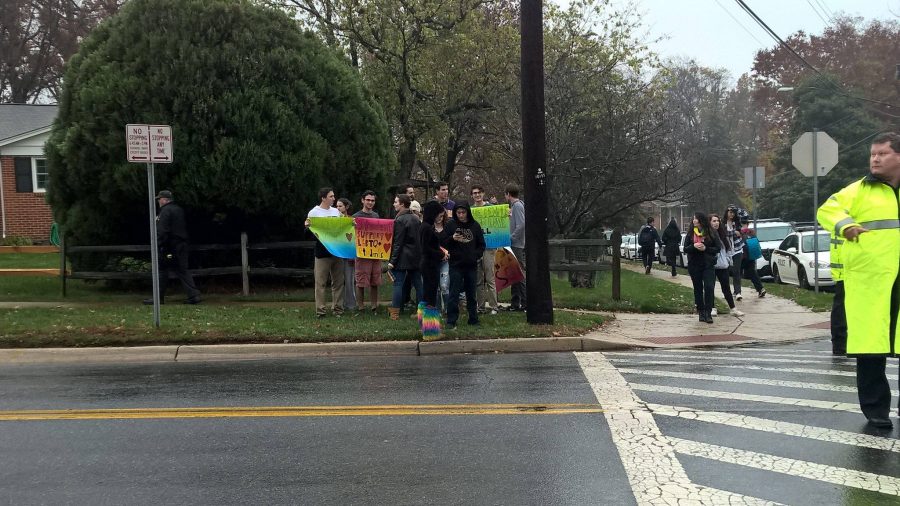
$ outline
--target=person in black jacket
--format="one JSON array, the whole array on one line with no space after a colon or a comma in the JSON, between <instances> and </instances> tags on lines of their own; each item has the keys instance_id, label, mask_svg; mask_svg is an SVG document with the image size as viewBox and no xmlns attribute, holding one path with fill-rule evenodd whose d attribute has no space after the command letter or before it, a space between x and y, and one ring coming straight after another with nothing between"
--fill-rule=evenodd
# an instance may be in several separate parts
<instances>
[{"instance_id":1,"label":"person in black jacket","mask_svg":"<svg viewBox=\"0 0 900 506\"><path fill-rule=\"evenodd\" d=\"M188 271L188 236L183 208L174 203L172 191L163 190L156 196L160 209L156 220L157 244L159 251L159 278L160 302L164 304L164 298L166 293L169 270L174 271L181 283L187 295L186 304L196 304L200 302L200 292L197 288L191 275ZM142 301L144 304L153 305L153 298Z\"/></svg>"},{"instance_id":2,"label":"person in black jacket","mask_svg":"<svg viewBox=\"0 0 900 506\"><path fill-rule=\"evenodd\" d=\"M677 276L676 267L676 260L679 254L679 248L681 241L680 229L676 221L673 216L664 231L661 239L664 247L664 255L666 258L666 262L671 268L671 273L672 277Z\"/></svg>"},{"instance_id":3,"label":"person in black jacket","mask_svg":"<svg viewBox=\"0 0 900 506\"><path fill-rule=\"evenodd\" d=\"M692 218L692 226L685 237L683 249L688 258L688 270L693 286L695 302L699 316L699 322L713 323L711 312L714 301L714 293L716 277L715 270L716 257L720 249L716 240L712 237L708 219L706 215L697 211Z\"/></svg>"},{"instance_id":4,"label":"person in black jacket","mask_svg":"<svg viewBox=\"0 0 900 506\"><path fill-rule=\"evenodd\" d=\"M419 233L421 222L410 210L411 200L406 194L395 196L395 203L398 212L394 222L392 249L388 267L393 278L393 295L389 312L391 319L398 320L403 302L403 289L404 281L409 277L411 285L415 289L418 303L423 300L422 280L419 270L420 251L419 246Z\"/></svg>"},{"instance_id":5,"label":"person in black jacket","mask_svg":"<svg viewBox=\"0 0 900 506\"><path fill-rule=\"evenodd\" d=\"M657 244L662 245L659 234L653 224L655 220L653 217L648 217L645 225L638 234L638 242L641 249L641 255L643 264L645 268L645 274L650 274L652 269L652 264L655 257L655 248Z\"/></svg>"},{"instance_id":6,"label":"person in black jacket","mask_svg":"<svg viewBox=\"0 0 900 506\"><path fill-rule=\"evenodd\" d=\"M435 200L427 202L423 210L423 221L419 233L419 246L421 254L419 264L419 268L422 278L423 300L419 305L419 320L423 335L423 340L430 341L440 339L440 312L438 304L438 294L440 279L440 271L442 263L448 259L448 252L441 245L440 235L435 228L435 222L444 216L445 211L443 206Z\"/></svg>"},{"instance_id":7,"label":"person in black jacket","mask_svg":"<svg viewBox=\"0 0 900 506\"><path fill-rule=\"evenodd\" d=\"M486 246L482 229L472 216L468 203L463 201L456 204L453 211L453 219L446 225L445 232L444 247L449 251L449 271L450 283L447 312L447 324L450 329L455 328L459 313L459 295L461 291L465 291L469 325L478 325L477 301L476 288L477 266L485 250Z\"/></svg>"}]
</instances>

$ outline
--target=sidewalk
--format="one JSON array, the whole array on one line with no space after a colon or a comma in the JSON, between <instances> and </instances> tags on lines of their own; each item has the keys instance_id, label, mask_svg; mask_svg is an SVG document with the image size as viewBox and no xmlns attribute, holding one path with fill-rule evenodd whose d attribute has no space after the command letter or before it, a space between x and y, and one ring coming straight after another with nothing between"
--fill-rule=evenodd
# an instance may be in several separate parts
<instances>
[{"instance_id":1,"label":"sidewalk","mask_svg":"<svg viewBox=\"0 0 900 506\"><path fill-rule=\"evenodd\" d=\"M829 314L813 312L788 300L769 295L761 300L751 288L737 307L746 315L739 318L726 314L714 318L715 324L700 323L695 314L650 314L614 313L613 319L595 331L580 337L561 337L423 342L409 341L320 343L210 345L179 345L128 347L86 348L0 349L0 364L88 362L92 363L198 361L288 358L318 356L383 355L432 355L436 354L600 351L636 348L675 348L785 342L825 337L829 335ZM673 279L667 271L653 270L651 274L659 279L691 287L690 278L680 274ZM1 307L53 307L67 305L58 303L3 303ZM623 262L623 268L637 272L644 272L639 265ZM722 297L717 286L717 298Z\"/></svg>"}]
</instances>

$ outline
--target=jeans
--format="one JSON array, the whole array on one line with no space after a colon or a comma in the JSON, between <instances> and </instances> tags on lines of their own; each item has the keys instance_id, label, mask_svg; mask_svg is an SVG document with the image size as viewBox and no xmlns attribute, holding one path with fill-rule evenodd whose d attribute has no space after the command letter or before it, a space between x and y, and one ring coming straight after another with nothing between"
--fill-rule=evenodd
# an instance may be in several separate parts
<instances>
[{"instance_id":1,"label":"jeans","mask_svg":"<svg viewBox=\"0 0 900 506\"><path fill-rule=\"evenodd\" d=\"M735 305L731 290L729 283L729 269L715 269L715 275L718 280L725 299L730 309L734 309Z\"/></svg>"},{"instance_id":2,"label":"jeans","mask_svg":"<svg viewBox=\"0 0 900 506\"><path fill-rule=\"evenodd\" d=\"M714 292L716 277L715 270L712 266L706 267L697 267L688 265L688 269L692 282L694 294L695 304L701 313L711 311L714 301Z\"/></svg>"},{"instance_id":3,"label":"jeans","mask_svg":"<svg viewBox=\"0 0 900 506\"><path fill-rule=\"evenodd\" d=\"M511 286L511 302L510 307L514 309L525 309L527 306L527 298L526 281L524 280ZM525 248L511 247L512 250L523 271L526 272L526 259Z\"/></svg>"},{"instance_id":4,"label":"jeans","mask_svg":"<svg viewBox=\"0 0 900 506\"><path fill-rule=\"evenodd\" d=\"M447 304L448 298L450 281L449 280L449 263L445 261L440 264L438 291L436 303L436 308L440 309Z\"/></svg>"},{"instance_id":5,"label":"jeans","mask_svg":"<svg viewBox=\"0 0 900 506\"><path fill-rule=\"evenodd\" d=\"M447 305L447 321L448 325L454 325L457 321L459 317L459 295L462 290L466 294L468 317L468 323L471 325L478 323L478 319L476 297L476 268L469 269L465 268L461 269L451 268L449 273L450 281L450 290Z\"/></svg>"},{"instance_id":6,"label":"jeans","mask_svg":"<svg viewBox=\"0 0 900 506\"><path fill-rule=\"evenodd\" d=\"M410 284L415 290L417 303L424 300L424 295L422 283L422 278L418 270L403 270L395 269L390 272L394 278L391 308L402 308L403 300L403 290L404 282L408 277L410 280Z\"/></svg>"},{"instance_id":7,"label":"jeans","mask_svg":"<svg viewBox=\"0 0 900 506\"><path fill-rule=\"evenodd\" d=\"M754 287L758 292L762 291L763 287L758 275L756 267L756 260L750 260L748 256L744 256L741 265L747 278L749 278ZM736 292L740 294L740 291Z\"/></svg>"},{"instance_id":8,"label":"jeans","mask_svg":"<svg viewBox=\"0 0 900 506\"><path fill-rule=\"evenodd\" d=\"M489 249L484 252L482 259L478 262L477 277L479 292L479 298L478 300L479 306L487 306L494 310L498 310L498 305L494 271L495 257L495 250Z\"/></svg>"},{"instance_id":9,"label":"jeans","mask_svg":"<svg viewBox=\"0 0 900 506\"><path fill-rule=\"evenodd\" d=\"M731 268L731 272L733 284L733 294L737 295L741 294L741 286L743 265L744 253L743 251L740 253L734 254L732 257L733 264Z\"/></svg>"}]
</instances>

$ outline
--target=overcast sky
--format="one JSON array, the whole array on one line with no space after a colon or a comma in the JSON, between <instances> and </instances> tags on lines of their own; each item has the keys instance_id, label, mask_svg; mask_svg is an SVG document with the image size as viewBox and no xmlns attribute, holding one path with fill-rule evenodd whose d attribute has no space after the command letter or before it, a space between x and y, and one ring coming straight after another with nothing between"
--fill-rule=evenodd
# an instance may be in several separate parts
<instances>
[{"instance_id":1,"label":"overcast sky","mask_svg":"<svg viewBox=\"0 0 900 506\"><path fill-rule=\"evenodd\" d=\"M751 70L756 51L773 48L777 43L733 0L635 0L639 6L644 26L651 38L668 35L668 39L653 46L655 51L665 57L689 57L708 67L728 69L733 80ZM900 0L743 0L783 40L798 30L817 35L822 33L830 17L842 13L869 19L895 20L900 12ZM626 0L612 0L616 5L626 5Z\"/></svg>"}]
</instances>

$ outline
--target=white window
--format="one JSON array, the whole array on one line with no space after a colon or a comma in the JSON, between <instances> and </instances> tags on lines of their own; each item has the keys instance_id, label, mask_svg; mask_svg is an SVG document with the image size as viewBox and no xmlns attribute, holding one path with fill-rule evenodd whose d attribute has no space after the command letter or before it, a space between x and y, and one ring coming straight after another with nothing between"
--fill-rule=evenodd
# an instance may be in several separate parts
<instances>
[{"instance_id":1,"label":"white window","mask_svg":"<svg viewBox=\"0 0 900 506\"><path fill-rule=\"evenodd\" d=\"M32 172L33 192L46 192L48 181L48 173L47 162L45 158L32 158Z\"/></svg>"}]
</instances>

